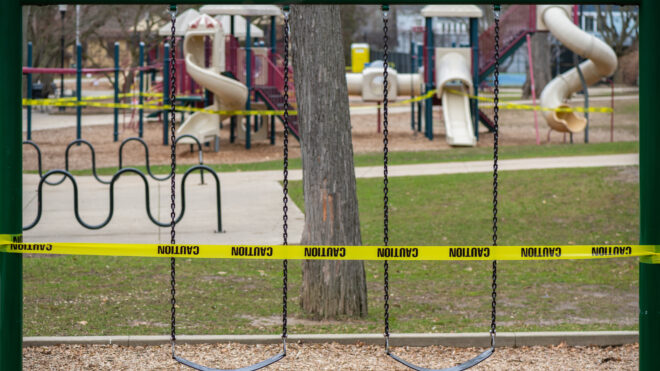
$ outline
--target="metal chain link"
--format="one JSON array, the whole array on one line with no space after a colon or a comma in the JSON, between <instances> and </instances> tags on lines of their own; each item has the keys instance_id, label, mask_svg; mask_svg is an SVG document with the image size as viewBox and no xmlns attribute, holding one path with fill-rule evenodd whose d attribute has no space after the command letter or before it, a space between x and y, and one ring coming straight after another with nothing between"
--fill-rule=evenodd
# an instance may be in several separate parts
<instances>
[{"instance_id":1,"label":"metal chain link","mask_svg":"<svg viewBox=\"0 0 660 371\"><path fill-rule=\"evenodd\" d=\"M289 104L288 86L289 82L289 6L284 6L284 53L283 57L284 71L284 83L283 90L284 94L283 115L284 121L283 158L283 245L288 245L288 156L289 114L288 112ZM283 280L282 336L283 340L287 338L287 310L288 288L288 259L283 260Z\"/></svg>"},{"instance_id":2,"label":"metal chain link","mask_svg":"<svg viewBox=\"0 0 660 371\"><path fill-rule=\"evenodd\" d=\"M497 216L498 212L498 163L499 129L499 109L498 105L499 101L499 64L500 60L499 47L499 29L500 5L494 5L495 16L494 20L495 24L495 38L494 45L495 53L494 76L494 132L493 155L493 235L493 246L497 246L497 233L498 229L497 224L498 220ZM491 328L490 332L491 336L491 347L495 345L496 325L497 269L497 260L492 261L492 277Z\"/></svg>"},{"instance_id":3,"label":"metal chain link","mask_svg":"<svg viewBox=\"0 0 660 371\"><path fill-rule=\"evenodd\" d=\"M383 199L384 221L383 230L384 236L383 238L384 246L388 246L389 240L389 225L388 170L388 77L388 17L389 7L385 4L382 8L383 14L383 107L383 186ZM389 265L387 260L384 260L384 334L386 341L386 351L389 351Z\"/></svg>"},{"instance_id":4,"label":"metal chain link","mask_svg":"<svg viewBox=\"0 0 660 371\"><path fill-rule=\"evenodd\" d=\"M171 15L171 29L170 42L171 46L170 59L170 105L171 139L170 137L171 149L171 238L170 244L175 244L175 225L176 221L175 204L175 193L176 189L175 180L176 158L176 140L175 125L176 113L175 109L176 89L176 16L177 10L176 5L171 5L169 10ZM176 327L176 273L175 258L172 257L170 262L171 274L171 334L172 356L175 357Z\"/></svg>"}]
</instances>

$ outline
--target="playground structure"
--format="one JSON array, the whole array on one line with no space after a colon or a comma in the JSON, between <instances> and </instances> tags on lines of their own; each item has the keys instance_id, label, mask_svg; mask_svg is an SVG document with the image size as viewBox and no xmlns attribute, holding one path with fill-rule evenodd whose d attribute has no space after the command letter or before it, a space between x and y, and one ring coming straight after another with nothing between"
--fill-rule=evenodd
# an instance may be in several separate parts
<instances>
[{"instance_id":1,"label":"playground structure","mask_svg":"<svg viewBox=\"0 0 660 371\"><path fill-rule=\"evenodd\" d=\"M478 125L480 121L491 133L493 129L492 119L478 107L478 87L493 72L495 61L493 44L495 24L477 36L478 20L482 15L479 7L467 5L454 6L442 5L428 5L420 11L426 20L423 60L426 94L437 88L437 99L424 101L425 136L433 140L432 105L442 105L448 141L452 145L458 144L452 139L460 131L463 145L474 145L478 139ZM616 68L616 58L611 48L595 37L583 31L571 21L575 7L552 5L546 6L517 4L511 6L501 15L500 26L501 47L499 51L502 61L509 57L528 40L529 35L538 32L549 31L569 49L588 60L577 67L553 79L545 88L541 98L541 105L544 118L553 130L573 133L585 130L587 121L574 112L556 112L556 108L571 109L565 101L574 93L585 89L585 85L591 85L612 74ZM445 56L451 51L434 48L433 17L456 17L469 18L469 51L456 49L450 58ZM472 119L473 139L468 134L464 122ZM453 84L452 92L445 93L444 86L447 82ZM471 110L465 110L468 95ZM584 74L584 84L579 74ZM467 70L472 69L471 78Z\"/></svg>"},{"instance_id":2,"label":"playground structure","mask_svg":"<svg viewBox=\"0 0 660 371\"><path fill-rule=\"evenodd\" d=\"M215 20L206 14L202 14L193 20L186 33L183 45L187 73L199 84L213 93L213 104L204 108L212 110L231 110L243 108L248 95L248 90L246 86L230 77L219 74L224 71L224 35L221 25ZM221 115L197 112L187 118L177 129L177 137L185 134L193 136L202 142L215 141L215 151L219 151L220 125L222 119ZM205 38L211 36L211 64L210 68L204 68ZM192 144L189 138L185 143Z\"/></svg>"},{"instance_id":3,"label":"playground structure","mask_svg":"<svg viewBox=\"0 0 660 371\"><path fill-rule=\"evenodd\" d=\"M119 94L117 82L119 78L118 49L116 44L115 67L104 69L67 69L67 73L115 73L113 140L118 141L118 111L117 103L132 96L140 108L132 113L138 117L138 137L143 133L143 102L152 95L145 92L145 85L152 85L152 90L163 95L160 104L168 106L167 90L171 63L177 64L177 105L194 105L193 110L207 110L193 114L179 133L189 133L218 151L220 129L225 119L230 117L230 142L245 141L245 148L250 148L252 141L269 139L271 144L275 144L275 120L284 118L272 112L280 112L283 79L275 29L275 20L281 16L280 10L267 6L203 6L200 10L188 9L177 21L177 38L184 39L189 31L198 34L193 58L188 60L185 48L170 62L167 41L162 49L164 65L144 67L144 49L140 49L139 75L139 93ZM392 80L389 88L393 101L405 96L413 97L436 92L435 97L411 102L411 127L415 128L415 108L417 104L417 130L422 131L421 111L424 110L424 135L433 140L432 106L441 105L447 141L451 146L474 146L478 141L480 121L492 133L493 124L489 115L479 109L478 88L493 71L492 26L479 36L477 31L482 12L478 7L469 5L449 6L431 4L420 11L426 20L423 52L415 54L415 46L411 46L411 63L420 62L419 73L401 74L391 67ZM511 5L502 15L502 59L509 57L535 32L551 31L570 49L585 57L592 56L597 63L586 62L549 83L541 97L542 114L553 131L574 133L588 129L586 120L576 113L565 102L574 93L610 74L616 67L616 59L612 50L606 44L572 24L569 17L576 7L562 6ZM361 44L356 44L351 56L358 59L346 77L349 94L361 96L364 101L377 103L379 116L382 97L380 91L382 66L365 67L369 51ZM467 48L454 47L456 53L442 52L440 59L435 48L432 26L434 17L468 18L470 42ZM251 46L254 37L264 37L264 32L250 22L257 16L269 16L271 20L269 48ZM204 36L189 26L203 13L218 22L217 32L225 32L225 43L219 42L223 35L206 30ZM238 104L239 97L233 97L231 105L221 106L222 99L215 97L240 88L241 84L248 90L243 104ZM56 74L60 69L33 69L29 67L23 69L28 78L28 99L31 98L31 72L48 71ZM160 110L148 116L163 119L163 144L167 144L168 119ZM213 111L240 111L261 112L261 114L223 115ZM81 140L80 117L82 107L76 107L78 133L76 138ZM31 108L28 104L28 139L31 139ZM296 118L292 115L291 131L298 139ZM164 70L162 82L155 82L155 73ZM158 54L151 50L147 59L153 62ZM169 29L167 25L158 30L160 35L165 35ZM295 108L295 93L291 83L292 103ZM144 72L151 72L151 79L144 79ZM570 38L573 33L580 35L578 41ZM225 57L209 58L218 52ZM239 47L239 40L244 40L244 47ZM559 108L569 110L565 112L553 111ZM211 44L203 40L218 39ZM75 99L77 103L91 98ZM288 81L294 80L292 70ZM452 85L450 89L444 89L445 84ZM540 143L537 125L537 143ZM533 92L534 106L537 99ZM571 32L563 32L570 26Z\"/></svg>"},{"instance_id":4,"label":"playground structure","mask_svg":"<svg viewBox=\"0 0 660 371\"><path fill-rule=\"evenodd\" d=\"M76 79L75 97L51 101L46 99L46 103L55 103L61 107L71 106L76 108L76 139L82 139L82 102L88 102L92 105L99 106L112 106L113 110L113 141L118 141L119 133L119 103L126 98L138 98L137 102L140 106L145 103L145 98L152 99L159 95L148 93L152 86L158 86L155 82L155 72L160 70L160 66L151 66L145 65L145 44L140 41L138 66L124 69L120 67L120 44L115 41L113 57L115 66L108 68L84 68L82 60L83 49L81 44L76 45L76 68L48 68L32 67L32 42L27 43L27 66L22 68L22 72L26 77L27 87L26 91L28 101L37 98L48 98L40 95L35 97L33 90L33 74L46 74L75 75ZM109 96L100 96L82 97L82 80L83 74L88 75L111 74L112 73L113 94ZM138 71L138 93L119 93L120 73L129 70ZM32 140L32 105L28 104L26 108L27 140ZM142 138L144 130L144 109L138 108L137 128L138 136ZM98 101L112 99L113 103L109 105L98 103ZM151 74L151 79L145 78L145 73Z\"/></svg>"},{"instance_id":5,"label":"playground structure","mask_svg":"<svg viewBox=\"0 0 660 371\"><path fill-rule=\"evenodd\" d=\"M640 168L642 208L641 213L641 235L642 243L657 243L660 239L657 226L659 222L654 214L660 200L653 191L660 183L657 168L658 151L653 144L660 139L660 130L647 123L641 126L644 135L640 135L640 155L643 163ZM654 293L660 280L660 272L656 261L649 258L640 262L640 365L642 369L653 369L659 363L653 358L653 349L657 349L658 337L660 303ZM11 194L1 199L0 206L12 215L0 217L1 232L16 235L20 234L20 227L11 219L20 214L20 203L15 206L15 199L20 200L20 181L21 177L20 150L17 139L20 138L20 132L10 124L19 122L20 113L12 104L16 103L11 94L4 93L7 103L0 99L8 114L7 136L1 139L10 157L0 185ZM2 285L18 285L19 289L0 290L2 304L11 304L2 314L1 320L4 326L0 328L3 339L8 339L6 349L0 350L0 364L7 365L7 369L20 367L20 323L16 326L16 317L20 319L20 309L15 308L20 302L20 277L20 255L0 254L3 278L8 277L12 279L0 281ZM650 85L643 85L642 120L651 120L653 109L652 103L658 93L650 89ZM0 75L15 89L7 89L14 93L19 91L20 81L14 74L16 69L0 68ZM11 18L20 14L20 6L11 5L5 15L0 15L2 23L12 25L18 21ZM643 32L654 33L660 27L652 22L654 14L650 13L642 19ZM646 61L642 66L642 74L646 74L655 81L660 75L654 70L650 61ZM642 48L658 47L658 41L650 38L643 40ZM0 67L16 67L20 62L19 58L7 59ZM645 12L659 11L659 6L646 0ZM8 37L10 47L20 48L20 37ZM495 180L497 175L497 139L495 140ZM495 138L497 138L497 117L494 121ZM494 188L494 207L496 206L497 188ZM281 356L274 357L272 363L285 355L286 347ZM499 61L496 57L493 68L497 69ZM402 362L412 368L424 370L420 368ZM289 128L285 120L285 134ZM198 366L178 360L192 367ZM387 211L387 197L384 203ZM387 94L383 100L387 103ZM254 366L266 366L260 363ZM284 303L286 309L286 295Z\"/></svg>"}]
</instances>

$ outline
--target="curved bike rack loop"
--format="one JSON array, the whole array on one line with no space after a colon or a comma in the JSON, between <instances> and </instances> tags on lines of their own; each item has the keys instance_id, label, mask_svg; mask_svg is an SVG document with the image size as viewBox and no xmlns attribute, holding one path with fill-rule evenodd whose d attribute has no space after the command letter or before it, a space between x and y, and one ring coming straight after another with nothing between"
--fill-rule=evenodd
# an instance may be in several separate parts
<instances>
[{"instance_id":1,"label":"curved bike rack loop","mask_svg":"<svg viewBox=\"0 0 660 371\"><path fill-rule=\"evenodd\" d=\"M57 174L63 175L63 180L67 178L71 180L73 186L74 196L74 214L78 222L84 227L88 229L95 230L105 227L111 220L114 213L114 189L115 183L124 173L132 173L140 176L143 182L145 189L145 202L147 215L152 222L160 227L170 227L171 223L163 223L154 218L151 212L150 205L149 187L147 179L144 173L134 168L124 168L115 173L110 181L109 198L109 214L105 220L99 224L94 225L83 222L79 212L78 185L73 175L68 171L59 169L51 170L41 177L38 188L37 216L33 222L28 225L23 227L23 230L29 230L35 227L40 220L42 215L43 201L43 185L50 176ZM185 213L186 199L185 194L186 180L191 173L198 170L201 172L207 171L211 173L215 180L216 186L217 232L222 232L221 203L220 182L219 178L213 169L205 165L196 165L187 170L182 177L181 186L181 210L175 222L176 225L183 217Z\"/></svg>"}]
</instances>

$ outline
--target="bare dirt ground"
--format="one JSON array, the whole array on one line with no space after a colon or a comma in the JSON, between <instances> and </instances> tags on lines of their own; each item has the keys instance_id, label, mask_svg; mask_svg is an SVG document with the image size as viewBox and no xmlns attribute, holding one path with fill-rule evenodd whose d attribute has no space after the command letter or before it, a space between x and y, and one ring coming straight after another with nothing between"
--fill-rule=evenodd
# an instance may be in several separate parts
<instances>
[{"instance_id":1,"label":"bare dirt ground","mask_svg":"<svg viewBox=\"0 0 660 371\"><path fill-rule=\"evenodd\" d=\"M100 345L89 346L73 345L43 347L28 347L23 350L24 368L34 370L187 370L171 359L170 345L133 347ZM570 347L566 346L540 347L498 348L492 357L472 369L480 370L636 370L638 363L638 344L615 347ZM325 344L289 344L286 358L266 368L270 370L402 370L408 369L386 356L381 346ZM281 345L264 345L216 344L212 345L182 345L177 347L178 355L206 366L213 367L233 368L255 363L280 352ZM451 367L473 357L483 350L471 348L453 348L433 346L424 348L412 347L394 348L394 353L411 362L426 367Z\"/></svg>"},{"instance_id":2,"label":"bare dirt ground","mask_svg":"<svg viewBox=\"0 0 660 371\"><path fill-rule=\"evenodd\" d=\"M389 119L389 143L391 151L417 151L450 149L445 140L445 130L440 108L434 107L434 141L429 141L421 133L410 130L410 112L391 113ZM251 151L245 150L243 142L229 143L229 125L224 126L221 136L221 150L215 154L208 146L204 150L204 162L210 164L255 162L281 159L282 155L282 125L278 122L276 126L276 145L270 145L268 141L253 142ZM96 151L97 167L117 166L119 144L123 139L138 135L136 131L120 125L120 142L112 142L112 125L82 127L82 137L92 143ZM502 110L500 116L500 140L503 145L535 144L534 117L532 111ZM64 154L67 144L75 138L75 128L58 129L33 132L33 140L41 147L45 169L64 168ZM353 145L355 153L382 152L382 135L376 132L377 122L375 109L367 114L354 114L351 118L353 130ZM615 110L614 139L618 141L637 141L639 120L633 100L616 100ZM145 123L145 141L149 144L151 164L169 164L169 147L162 145L163 130L161 122ZM604 142L610 140L610 114L591 113L590 142ZM83 169L91 167L90 156L82 146L71 150L70 169ZM125 148L124 164L135 165L144 164L144 151L133 142ZM179 145L178 162L184 164L197 163L197 152L191 153L185 145ZM26 147L24 151L23 169L37 170L36 151ZM492 136L481 126L479 146L492 146ZM540 114L538 119L541 142L547 144L548 128ZM290 142L290 157L300 157L300 144L293 138ZM564 139L563 133L551 132L550 143L561 143ZM582 142L584 137L582 133L574 135L574 142ZM610 102L596 101L592 105L607 106Z\"/></svg>"}]
</instances>

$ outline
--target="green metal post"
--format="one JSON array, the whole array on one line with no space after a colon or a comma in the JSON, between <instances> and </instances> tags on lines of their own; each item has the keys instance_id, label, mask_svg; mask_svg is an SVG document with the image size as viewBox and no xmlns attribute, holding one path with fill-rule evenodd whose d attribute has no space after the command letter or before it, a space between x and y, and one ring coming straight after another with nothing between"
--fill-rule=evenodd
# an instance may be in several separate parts
<instances>
[{"instance_id":1,"label":"green metal post","mask_svg":"<svg viewBox=\"0 0 660 371\"><path fill-rule=\"evenodd\" d=\"M248 97L245 105L246 110L250 110L252 76L251 57L251 42L252 44L250 28L251 24L251 17L246 16L246 25L245 48L246 77L246 84L248 91ZM250 150L251 146L251 116L246 114L245 118L246 122L245 129L245 148Z\"/></svg>"},{"instance_id":2,"label":"green metal post","mask_svg":"<svg viewBox=\"0 0 660 371\"><path fill-rule=\"evenodd\" d=\"M22 117L21 110L22 82L22 42L21 23L22 17L20 3L16 1L4 2L0 14L0 32L3 36L3 52L0 61L0 80L2 84L0 91L0 129L2 133L0 137L0 190L0 234L22 234ZM11 371L22 369L22 309L23 305L22 288L22 254L0 253L0 370Z\"/></svg>"},{"instance_id":3,"label":"green metal post","mask_svg":"<svg viewBox=\"0 0 660 371\"><path fill-rule=\"evenodd\" d=\"M410 62L411 66L410 73L413 74L417 71L416 67L415 44L413 40L413 35L411 31L410 54ZM415 128L415 108L416 102L411 102L411 128L414 132ZM411 93L411 98L414 98L414 86L412 86ZM413 83L411 77L411 86Z\"/></svg>"},{"instance_id":4,"label":"green metal post","mask_svg":"<svg viewBox=\"0 0 660 371\"><path fill-rule=\"evenodd\" d=\"M470 44L472 51L472 57L473 91L474 89L473 95L476 97L479 93L479 18L470 18L469 22L470 26ZM473 122L474 134L476 139L479 140L479 134L478 99L471 99L471 111Z\"/></svg>"},{"instance_id":5,"label":"green metal post","mask_svg":"<svg viewBox=\"0 0 660 371\"><path fill-rule=\"evenodd\" d=\"M425 19L426 29L426 53L427 51L426 60L426 68L425 72L426 76L426 89L425 93L427 93L433 89L434 82L433 69L434 71L433 60L434 49L433 26L433 18L428 17ZM425 99L425 119L426 137L431 140L433 139L433 102L432 98Z\"/></svg>"},{"instance_id":6,"label":"green metal post","mask_svg":"<svg viewBox=\"0 0 660 371\"><path fill-rule=\"evenodd\" d=\"M76 100L77 104L76 109L76 139L81 139L82 136L81 127L82 106L80 105L82 94L82 86L81 82L82 78L82 47L79 42L76 46ZM77 144L80 145L80 143Z\"/></svg>"},{"instance_id":7,"label":"green metal post","mask_svg":"<svg viewBox=\"0 0 660 371\"><path fill-rule=\"evenodd\" d=\"M164 56L163 79L163 106L170 104L169 98L170 94L169 90L170 84L170 44L165 42L164 47ZM163 119L163 144L168 145L169 138L168 134L169 130L169 117L167 113L167 109L162 111ZM173 60L172 63L176 63Z\"/></svg>"},{"instance_id":8,"label":"green metal post","mask_svg":"<svg viewBox=\"0 0 660 371\"><path fill-rule=\"evenodd\" d=\"M26 109L27 117L26 116L27 122L27 139L31 141L31 133L32 111L32 107L27 105ZM33 53L32 42L28 42L27 47L27 67L32 67L33 59ZM26 91L27 89L27 99L33 99L32 92L32 74L28 73L26 76L27 84Z\"/></svg>"},{"instance_id":9,"label":"green metal post","mask_svg":"<svg viewBox=\"0 0 660 371\"><path fill-rule=\"evenodd\" d=\"M640 73L640 137L640 244L660 244L660 191L660 145L660 128L655 124L657 117L655 110L660 99L657 84L660 79L660 70L655 62L660 56L660 24L656 18L660 11L660 3L656 0L643 0L639 10L640 22L640 57L639 61ZM660 347L660 257L654 260L644 259L640 260L639 280L640 284L639 299L640 315L639 320L640 364L640 371L660 370L660 358L658 354Z\"/></svg>"},{"instance_id":10,"label":"green metal post","mask_svg":"<svg viewBox=\"0 0 660 371\"><path fill-rule=\"evenodd\" d=\"M144 92L144 70L142 69L144 66L144 49L145 45L144 42L139 42L139 68L140 66L139 75L139 104L141 107L144 103L144 98L143 94ZM139 110L139 137L142 138L143 136L143 131L144 121L143 116L144 112L142 107Z\"/></svg>"},{"instance_id":11,"label":"green metal post","mask_svg":"<svg viewBox=\"0 0 660 371\"><path fill-rule=\"evenodd\" d=\"M119 103L119 52L120 54L119 42L115 42L114 45L114 103L117 104ZM113 125L113 141L116 142L118 141L118 113L118 109L116 105L113 111Z\"/></svg>"}]
</instances>

